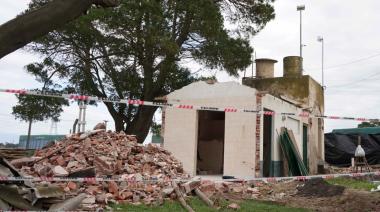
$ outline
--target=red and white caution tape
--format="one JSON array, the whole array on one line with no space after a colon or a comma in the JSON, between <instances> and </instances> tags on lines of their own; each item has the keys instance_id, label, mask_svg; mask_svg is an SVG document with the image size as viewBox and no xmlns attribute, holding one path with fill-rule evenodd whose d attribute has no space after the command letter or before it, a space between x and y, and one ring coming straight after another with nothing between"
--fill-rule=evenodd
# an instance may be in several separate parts
<instances>
[{"instance_id":1,"label":"red and white caution tape","mask_svg":"<svg viewBox=\"0 0 380 212\"><path fill-rule=\"evenodd\" d=\"M26 95L40 96L45 97L60 98L72 100L85 101L108 102L117 104L138 105L150 106L159 107L168 107L181 109L194 110L219 111L229 113L251 113L267 115L273 116L277 115L286 116L294 116L308 118L328 119L337 120L365 121L372 122L376 122L380 121L378 118L374 119L353 117L331 116L319 116L310 114L307 112L303 112L298 114L294 113L279 113L266 111L262 111L254 109L245 109L229 107L228 108L214 107L203 106L189 105L168 103L148 101L139 100L123 99L102 98L102 97L91 96L72 94L59 94L46 92L32 91L27 90L5 89L0 89L0 92L13 94Z\"/></svg>"},{"instance_id":2,"label":"red and white caution tape","mask_svg":"<svg viewBox=\"0 0 380 212\"><path fill-rule=\"evenodd\" d=\"M186 182L191 180L189 179L159 179L152 177L148 179L137 179L133 176L129 177L109 178L94 177L82 178L56 177L14 177L0 176L0 182L18 182L22 181L43 182L86 182L90 183L115 181L116 182L139 183L151 183L160 182L162 183L174 181L181 182ZM297 181L305 181L318 178L325 179L330 179L342 177L355 177L376 176L380 176L380 171L375 172L354 173L340 174L316 175L304 176L282 177L256 178L249 177L245 178L231 179L215 180L215 182L268 182L272 183L277 182L294 180Z\"/></svg>"}]
</instances>

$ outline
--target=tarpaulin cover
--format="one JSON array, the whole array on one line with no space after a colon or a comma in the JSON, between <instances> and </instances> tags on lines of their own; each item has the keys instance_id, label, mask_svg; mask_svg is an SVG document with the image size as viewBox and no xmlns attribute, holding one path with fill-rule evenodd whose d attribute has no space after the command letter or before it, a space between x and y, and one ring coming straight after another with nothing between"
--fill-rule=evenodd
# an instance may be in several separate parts
<instances>
[{"instance_id":1,"label":"tarpaulin cover","mask_svg":"<svg viewBox=\"0 0 380 212\"><path fill-rule=\"evenodd\" d=\"M335 129L331 132L333 133L348 134L380 134L380 127L366 127L364 128L358 128L340 129Z\"/></svg>"},{"instance_id":2,"label":"tarpaulin cover","mask_svg":"<svg viewBox=\"0 0 380 212\"><path fill-rule=\"evenodd\" d=\"M351 165L351 159L354 155L358 142L358 135L362 136L361 137L361 145L365 151L366 155L367 162L371 165L380 164L380 134L353 134L331 133L327 133L325 136L325 161L332 165L343 167L347 167Z\"/></svg>"}]
</instances>

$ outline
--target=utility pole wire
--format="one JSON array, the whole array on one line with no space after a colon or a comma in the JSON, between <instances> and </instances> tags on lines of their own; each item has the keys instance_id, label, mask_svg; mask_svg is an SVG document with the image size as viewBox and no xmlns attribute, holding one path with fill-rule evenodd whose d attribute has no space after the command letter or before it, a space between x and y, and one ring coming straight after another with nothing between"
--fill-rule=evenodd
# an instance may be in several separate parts
<instances>
[{"instance_id":1,"label":"utility pole wire","mask_svg":"<svg viewBox=\"0 0 380 212\"><path fill-rule=\"evenodd\" d=\"M331 69L335 69L342 66L345 66L353 64L367 60L377 57L379 57L380 55L380 53L379 53L369 56L361 58L348 62L340 64L338 64L330 66L325 67L324 70ZM314 69L307 69L310 70L318 70L315 68L316 69L312 68Z\"/></svg>"}]
</instances>

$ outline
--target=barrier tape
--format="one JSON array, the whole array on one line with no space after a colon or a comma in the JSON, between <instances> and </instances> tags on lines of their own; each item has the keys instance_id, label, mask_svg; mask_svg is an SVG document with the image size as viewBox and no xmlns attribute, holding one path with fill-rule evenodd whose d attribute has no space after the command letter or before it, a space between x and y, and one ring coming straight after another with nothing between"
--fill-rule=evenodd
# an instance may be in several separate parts
<instances>
[{"instance_id":1,"label":"barrier tape","mask_svg":"<svg viewBox=\"0 0 380 212\"><path fill-rule=\"evenodd\" d=\"M139 183L153 183L157 182L166 183L173 181L182 182L188 182L192 180L188 179L179 179L181 178L173 179L158 179L154 177L147 179L138 180L134 177L128 177L110 178L94 177L80 178L58 177L14 177L0 176L0 182L18 182L22 181L43 182L86 182L90 183L99 182L108 182L112 181L116 182ZM320 178L325 179L331 179L341 177L355 177L376 176L380 176L380 171L375 172L352 173L340 174L315 175L305 176L279 177L257 178L245 178L229 179L213 180L216 182L264 182L273 183L277 182L293 180L298 181L307 181L307 180Z\"/></svg>"},{"instance_id":2,"label":"barrier tape","mask_svg":"<svg viewBox=\"0 0 380 212\"><path fill-rule=\"evenodd\" d=\"M294 113L282 113L263 111L252 109L242 109L230 107L226 108L201 106L178 104L169 103L146 101L140 100L124 99L102 98L103 97L90 96L74 94L59 94L46 92L36 91L23 90L9 89L0 89L0 92L7 93L25 95L41 96L44 97L60 98L72 100L87 101L106 102L118 104L122 104L133 105L138 106L139 105L159 107L168 107L173 108L194 110L215 111L219 111L229 113L236 113L240 112L245 113L250 113L266 115L275 116L275 115L290 116L294 116L306 118L328 119L337 120L343 120L375 122L379 122L380 120L379 118L374 119L354 117L330 116L323 116L313 115L307 112L303 112L298 114Z\"/></svg>"}]
</instances>

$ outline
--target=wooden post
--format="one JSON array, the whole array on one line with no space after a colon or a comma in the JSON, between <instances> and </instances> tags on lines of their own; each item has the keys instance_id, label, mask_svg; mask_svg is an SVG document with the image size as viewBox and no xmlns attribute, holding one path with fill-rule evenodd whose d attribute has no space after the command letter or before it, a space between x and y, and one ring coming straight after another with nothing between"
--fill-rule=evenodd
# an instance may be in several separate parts
<instances>
[{"instance_id":1,"label":"wooden post","mask_svg":"<svg viewBox=\"0 0 380 212\"><path fill-rule=\"evenodd\" d=\"M197 196L209 206L212 207L214 206L214 202L209 199L200 189L197 188L194 190Z\"/></svg>"},{"instance_id":2,"label":"wooden post","mask_svg":"<svg viewBox=\"0 0 380 212\"><path fill-rule=\"evenodd\" d=\"M29 149L30 148L30 144L31 132L32 122L33 122L31 118L29 121L29 123L28 132L26 144L25 149Z\"/></svg>"},{"instance_id":3,"label":"wooden post","mask_svg":"<svg viewBox=\"0 0 380 212\"><path fill-rule=\"evenodd\" d=\"M183 197L182 193L179 188L176 182L174 181L172 181L172 186L177 196L177 198L183 207L189 212L194 212L194 210L188 205Z\"/></svg>"}]
</instances>

